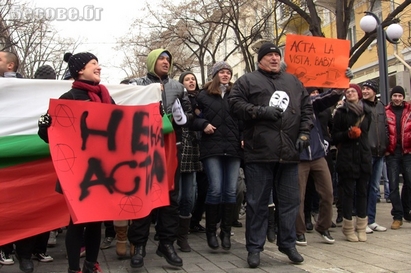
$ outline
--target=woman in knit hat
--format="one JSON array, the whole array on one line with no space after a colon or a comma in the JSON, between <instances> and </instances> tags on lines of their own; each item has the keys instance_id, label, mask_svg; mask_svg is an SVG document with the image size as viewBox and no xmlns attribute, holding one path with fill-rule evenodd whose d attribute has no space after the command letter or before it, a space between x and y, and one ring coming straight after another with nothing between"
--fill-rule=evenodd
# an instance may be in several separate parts
<instances>
[{"instance_id":1,"label":"woman in knit hat","mask_svg":"<svg viewBox=\"0 0 411 273\"><path fill-rule=\"evenodd\" d=\"M101 233L101 222L94 222L78 224L74 224L71 219L66 234L66 247L69 266L68 273L98 273L102 272L97 261L100 247ZM114 104L114 102L105 86L100 84L100 76L101 68L99 65L97 57L91 53L87 52L83 52L70 56L68 63L70 73L74 80L72 84L72 89L60 96L61 99L81 100L102 103ZM48 142L48 132L47 128L51 125L51 118L49 114L45 114L39 119L39 135L44 141ZM86 256L82 270L79 268L80 258L80 249L82 245L83 233L85 237L84 239L86 248ZM56 189L62 193L59 182Z\"/></svg>"},{"instance_id":2,"label":"woman in knit hat","mask_svg":"<svg viewBox=\"0 0 411 273\"><path fill-rule=\"evenodd\" d=\"M177 244L182 252L190 252L191 248L187 241L192 216L191 212L193 211L195 200L197 184L196 181L196 172L203 170L199 158L199 141L196 132L187 128L182 128L182 151L180 169L181 174L180 181L179 212L179 225L177 237ZM192 72L186 71L181 74L178 81L183 84L187 92L191 102L193 110L195 108L195 99L199 91L199 88L196 77ZM201 219L201 215L197 223L198 224Z\"/></svg>"},{"instance_id":3,"label":"woman in knit hat","mask_svg":"<svg viewBox=\"0 0 411 273\"><path fill-rule=\"evenodd\" d=\"M200 160L202 161L204 170L207 174L209 185L205 202L206 206L206 233L208 246L213 249L217 249L219 245L216 234L217 224L221 219L220 229L221 228L220 236L222 248L228 251L231 247L231 243L230 238L234 212L236 208L236 194L237 182L242 154L240 134L240 127L237 119L230 115L228 100L228 95L231 89L232 68L226 61L221 61L214 64L211 72L212 80L207 82L197 97L197 106L201 113L201 118L197 118L194 122L200 123L203 129L200 147Z\"/></svg>"},{"instance_id":4,"label":"woman in knit hat","mask_svg":"<svg viewBox=\"0 0 411 273\"><path fill-rule=\"evenodd\" d=\"M337 108L334 116L332 134L332 138L338 150L336 165L336 170L338 174L341 192L343 216L343 226L342 231L348 241L353 242L361 241L363 242L367 240L366 233L366 228L368 223L367 214L367 186L371 173L371 152L368 140L368 132L371 120L371 113L369 108L361 101L362 95L360 86L351 83L345 91L345 99L344 104ZM356 228L354 228L352 216L354 199L355 197L356 214L357 212ZM358 235L354 232L357 230Z\"/></svg>"}]
</instances>

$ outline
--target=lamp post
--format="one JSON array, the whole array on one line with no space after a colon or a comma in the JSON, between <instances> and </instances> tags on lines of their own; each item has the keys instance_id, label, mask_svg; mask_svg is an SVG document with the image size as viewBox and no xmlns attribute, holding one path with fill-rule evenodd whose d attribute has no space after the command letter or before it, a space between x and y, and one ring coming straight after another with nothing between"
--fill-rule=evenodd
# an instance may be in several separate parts
<instances>
[{"instance_id":1,"label":"lamp post","mask_svg":"<svg viewBox=\"0 0 411 273\"><path fill-rule=\"evenodd\" d=\"M388 73L387 56L386 39L391 43L397 44L403 32L402 27L398 24L391 24L385 32L382 26L381 22L377 15L371 12L365 11L366 15L360 21L360 26L363 31L369 33L376 30L377 36L377 49L378 53L379 73L379 87L381 95L381 100L383 104L387 105L389 102L389 95L388 97L389 90Z\"/></svg>"}]
</instances>

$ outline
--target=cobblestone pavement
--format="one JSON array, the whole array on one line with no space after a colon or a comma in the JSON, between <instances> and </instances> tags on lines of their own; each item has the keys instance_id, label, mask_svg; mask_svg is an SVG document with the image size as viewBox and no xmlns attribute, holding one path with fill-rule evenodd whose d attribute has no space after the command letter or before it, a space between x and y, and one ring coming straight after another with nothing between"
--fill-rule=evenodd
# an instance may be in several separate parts
<instances>
[{"instance_id":1,"label":"cobblestone pavement","mask_svg":"<svg viewBox=\"0 0 411 273\"><path fill-rule=\"evenodd\" d=\"M266 241L265 251L261 253L261 265L255 269L249 269L246 261L247 255L245 247L245 228L233 228L232 247L230 251L208 249L204 233L194 233L189 235L189 243L194 251L188 253L178 252L184 263L182 268L175 267L168 265L166 261L155 254L157 242L153 240L154 229L152 228L147 248L147 254L144 267L139 269L132 269L129 264L129 259L120 260L116 258L114 243L112 248L100 251L99 262L104 273L143 272L155 273L160 272L228 272L232 273L247 272L287 272L291 273L304 272L315 272L323 273L336 272L340 273L349 272L395 272L400 273L411 272L411 223L404 222L403 226L398 230L390 230L392 219L390 212L392 206L383 199L377 205L377 223L388 228L387 232L375 232L369 235L366 243L358 242L354 243L345 241L340 227L331 229L331 234L336 240L335 244L331 245L323 242L321 237L314 232L305 234L309 245L297 248L306 260L302 265L292 265L286 256L278 251L276 245ZM67 272L68 265L65 256L64 239L65 231L58 236L56 247L48 249L48 253L54 258L53 262L43 263L34 260L35 268L34 272L49 272L58 273ZM0 266L0 273L20 273L17 262L12 266ZM243 227L246 219L241 219ZM334 220L336 212L334 207Z\"/></svg>"}]
</instances>

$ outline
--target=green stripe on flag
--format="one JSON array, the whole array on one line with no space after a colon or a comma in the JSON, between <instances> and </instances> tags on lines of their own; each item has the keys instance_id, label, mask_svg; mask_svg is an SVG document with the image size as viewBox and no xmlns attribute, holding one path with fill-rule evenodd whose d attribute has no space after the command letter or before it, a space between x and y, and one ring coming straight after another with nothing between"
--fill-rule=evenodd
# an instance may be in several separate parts
<instances>
[{"instance_id":1,"label":"green stripe on flag","mask_svg":"<svg viewBox=\"0 0 411 273\"><path fill-rule=\"evenodd\" d=\"M43 141L38 135L14 135L10 136L6 136L0 137L0 168L4 168L18 164L24 163L39 159L44 158L50 155L49 150L48 144Z\"/></svg>"}]
</instances>

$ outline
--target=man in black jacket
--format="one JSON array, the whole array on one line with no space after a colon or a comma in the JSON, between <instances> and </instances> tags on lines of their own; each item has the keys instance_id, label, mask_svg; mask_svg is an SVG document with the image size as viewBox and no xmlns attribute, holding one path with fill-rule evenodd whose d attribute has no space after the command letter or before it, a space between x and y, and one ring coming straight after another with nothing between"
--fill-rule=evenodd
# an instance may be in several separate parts
<instances>
[{"instance_id":1,"label":"man in black jacket","mask_svg":"<svg viewBox=\"0 0 411 273\"><path fill-rule=\"evenodd\" d=\"M371 117L372 121L369 130L368 138L372 154L372 173L368 185L367 208L368 224L367 233L373 233L373 231L378 231L382 232L387 230L386 228L377 224L375 220L376 216L376 206L377 200L380 190L380 182L384 161L384 156L388 142L387 119L384 106L381 101L380 102L376 96L378 92L378 86L373 80L367 80L362 86L363 101L371 110Z\"/></svg>"},{"instance_id":2,"label":"man in black jacket","mask_svg":"<svg viewBox=\"0 0 411 273\"><path fill-rule=\"evenodd\" d=\"M300 152L309 145L309 136L312 125L312 116L313 112L309 96L302 84L294 75L281 71L281 51L273 43L266 43L261 46L258 53L258 69L239 78L235 83L229 97L229 101L232 113L244 121L245 127L244 134L244 151L245 173L247 184L246 244L248 255L247 262L252 269L260 264L260 253L264 248L267 226L269 194L273 189L274 201L279 215L277 244L280 252L286 254L293 263L300 263L304 260L295 247L296 241L295 221L299 208L298 167Z\"/></svg>"}]
</instances>

